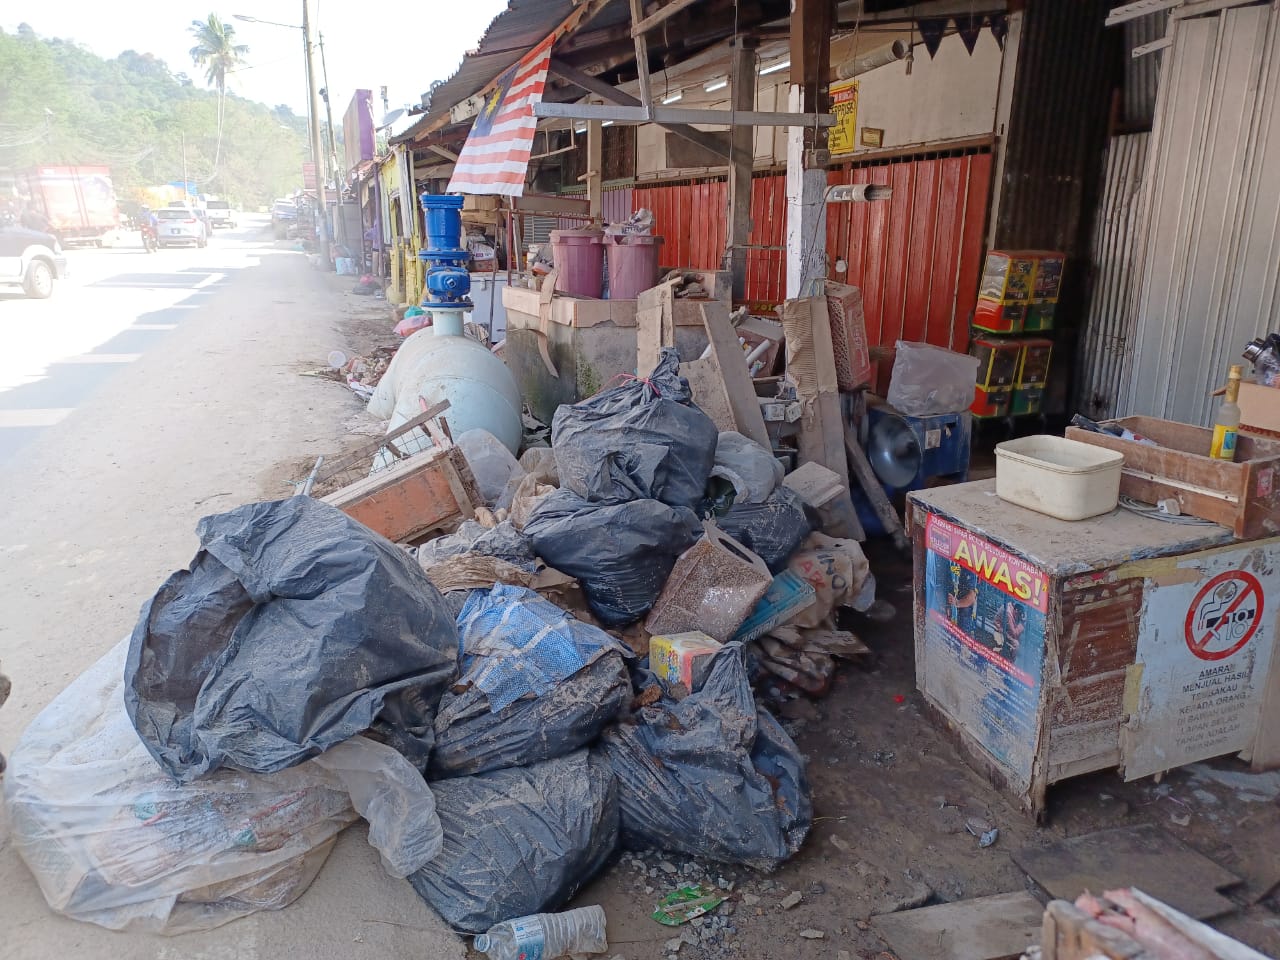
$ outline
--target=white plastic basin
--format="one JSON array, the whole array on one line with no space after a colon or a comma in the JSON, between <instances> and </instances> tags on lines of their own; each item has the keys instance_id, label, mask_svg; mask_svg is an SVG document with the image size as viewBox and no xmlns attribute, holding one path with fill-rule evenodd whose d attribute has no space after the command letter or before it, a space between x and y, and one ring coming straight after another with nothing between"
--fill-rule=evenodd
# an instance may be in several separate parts
<instances>
[{"instance_id":1,"label":"white plastic basin","mask_svg":"<svg viewBox=\"0 0 1280 960\"><path fill-rule=\"evenodd\" d=\"M996 448L996 492L1001 499L1062 520L1076 521L1110 512L1117 506L1124 456L1104 448L1052 435L1034 435L998 444Z\"/></svg>"}]
</instances>

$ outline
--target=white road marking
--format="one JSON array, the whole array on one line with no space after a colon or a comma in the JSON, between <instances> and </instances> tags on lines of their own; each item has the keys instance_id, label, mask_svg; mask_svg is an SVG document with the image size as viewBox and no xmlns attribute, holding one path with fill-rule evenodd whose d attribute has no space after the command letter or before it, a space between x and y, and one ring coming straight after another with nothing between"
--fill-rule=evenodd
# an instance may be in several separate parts
<instances>
[{"instance_id":1,"label":"white road marking","mask_svg":"<svg viewBox=\"0 0 1280 960\"><path fill-rule=\"evenodd\" d=\"M211 273L195 285L193 289L202 289L225 278L225 274L221 273Z\"/></svg>"},{"instance_id":2,"label":"white road marking","mask_svg":"<svg viewBox=\"0 0 1280 960\"><path fill-rule=\"evenodd\" d=\"M132 331L165 331L177 329L178 324L150 323L136 323L125 329Z\"/></svg>"},{"instance_id":3,"label":"white road marking","mask_svg":"<svg viewBox=\"0 0 1280 960\"><path fill-rule=\"evenodd\" d=\"M30 409L0 409L0 428L45 427L52 426L58 423L72 412L74 408L34 408Z\"/></svg>"},{"instance_id":4,"label":"white road marking","mask_svg":"<svg viewBox=\"0 0 1280 960\"><path fill-rule=\"evenodd\" d=\"M86 353L60 359L56 362L60 364L111 364L130 363L140 358L143 354L137 353L124 354L106 353Z\"/></svg>"}]
</instances>

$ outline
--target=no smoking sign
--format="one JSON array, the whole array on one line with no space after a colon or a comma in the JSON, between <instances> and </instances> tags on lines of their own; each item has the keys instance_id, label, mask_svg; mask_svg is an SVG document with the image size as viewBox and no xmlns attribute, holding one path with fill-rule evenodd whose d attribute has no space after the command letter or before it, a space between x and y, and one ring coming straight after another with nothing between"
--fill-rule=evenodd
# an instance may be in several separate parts
<instances>
[{"instance_id":1,"label":"no smoking sign","mask_svg":"<svg viewBox=\"0 0 1280 960\"><path fill-rule=\"evenodd\" d=\"M1263 596L1261 585L1256 577L1244 571L1235 570L1218 574L1198 592L1188 611L1184 631L1186 643L1192 654L1203 660L1214 661L1228 658L1244 647L1256 632L1262 620Z\"/></svg>"}]
</instances>

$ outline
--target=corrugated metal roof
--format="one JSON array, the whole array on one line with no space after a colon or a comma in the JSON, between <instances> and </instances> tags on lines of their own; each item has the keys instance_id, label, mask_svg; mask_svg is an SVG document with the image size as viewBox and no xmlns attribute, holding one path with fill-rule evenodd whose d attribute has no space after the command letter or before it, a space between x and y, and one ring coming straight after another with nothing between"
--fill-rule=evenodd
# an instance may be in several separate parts
<instances>
[{"instance_id":1,"label":"corrugated metal roof","mask_svg":"<svg viewBox=\"0 0 1280 960\"><path fill-rule=\"evenodd\" d=\"M475 50L468 52L452 76L431 89L427 111L411 126L392 142L409 142L450 112L453 106L474 95L518 60L549 33L571 13L576 5L574 0L509 0L507 9L497 15L489 25Z\"/></svg>"}]
</instances>

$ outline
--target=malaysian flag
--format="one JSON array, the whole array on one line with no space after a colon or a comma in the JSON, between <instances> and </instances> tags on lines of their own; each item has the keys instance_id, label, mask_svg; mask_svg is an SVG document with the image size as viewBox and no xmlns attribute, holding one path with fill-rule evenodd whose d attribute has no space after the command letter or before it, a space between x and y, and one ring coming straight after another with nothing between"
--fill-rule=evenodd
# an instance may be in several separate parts
<instances>
[{"instance_id":1,"label":"malaysian flag","mask_svg":"<svg viewBox=\"0 0 1280 960\"><path fill-rule=\"evenodd\" d=\"M456 164L447 192L453 193L522 196L537 123L533 106L542 100L554 37L549 37L500 77L475 122Z\"/></svg>"}]
</instances>

